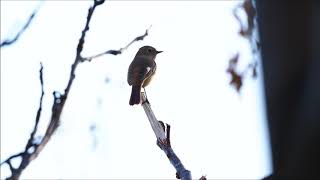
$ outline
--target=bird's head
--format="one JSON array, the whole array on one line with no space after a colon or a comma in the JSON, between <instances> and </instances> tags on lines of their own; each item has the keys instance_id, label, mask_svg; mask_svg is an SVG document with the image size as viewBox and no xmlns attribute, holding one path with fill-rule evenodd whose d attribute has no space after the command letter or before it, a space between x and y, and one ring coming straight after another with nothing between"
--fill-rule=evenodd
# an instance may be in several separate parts
<instances>
[{"instance_id":1,"label":"bird's head","mask_svg":"<svg viewBox=\"0 0 320 180\"><path fill-rule=\"evenodd\" d=\"M156 55L164 51L157 51L154 47L150 46L144 46L142 47L141 47L137 53L137 55L140 55L152 57L156 57Z\"/></svg>"}]
</instances>

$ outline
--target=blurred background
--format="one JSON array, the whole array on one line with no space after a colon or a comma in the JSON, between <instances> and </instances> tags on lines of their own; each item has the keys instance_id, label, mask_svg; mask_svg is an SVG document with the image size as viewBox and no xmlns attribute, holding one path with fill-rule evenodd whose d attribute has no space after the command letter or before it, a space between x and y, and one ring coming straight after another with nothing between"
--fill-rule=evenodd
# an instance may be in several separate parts
<instances>
[{"instance_id":1,"label":"blurred background","mask_svg":"<svg viewBox=\"0 0 320 180\"><path fill-rule=\"evenodd\" d=\"M138 106L131 107L128 103L131 89L126 80L128 67L140 46L150 45L164 52L157 56L157 73L151 84L147 87L148 97L157 118L172 125L171 140L173 148L186 167L191 172L194 179L206 174L208 179L260 179L270 174L272 169L263 80L262 63L258 54L253 55L251 41L239 35L240 25L234 14L234 10L242 1L107 1L95 10L85 41L83 56L87 57L111 49L118 49L124 46L134 38L141 35L152 25L145 40L137 42L121 55L117 56L108 55L80 64L76 72L76 77L61 117L61 126L39 156L24 171L20 179L113 179L117 178L154 179L174 179L175 171L164 154L156 145L156 140L142 107ZM50 119L53 100L52 91L63 91L69 78L70 68L76 54L76 47L85 23L88 8L92 5L92 1L1 1L1 42L14 36L21 28L34 10L39 10L27 29L14 44L1 48L1 162L10 156L23 150L33 128L40 95L39 68L42 61L44 68L43 72L45 93L41 120L37 135L40 139L43 135ZM229 61L239 53L237 68L243 72L252 61L257 61L257 77L245 76L239 91L230 84L231 75L227 72ZM10 176L10 171L7 165L1 165L1 179ZM245 19L245 14L240 12L239 17ZM12 165L18 164L20 159L16 159Z\"/></svg>"}]
</instances>

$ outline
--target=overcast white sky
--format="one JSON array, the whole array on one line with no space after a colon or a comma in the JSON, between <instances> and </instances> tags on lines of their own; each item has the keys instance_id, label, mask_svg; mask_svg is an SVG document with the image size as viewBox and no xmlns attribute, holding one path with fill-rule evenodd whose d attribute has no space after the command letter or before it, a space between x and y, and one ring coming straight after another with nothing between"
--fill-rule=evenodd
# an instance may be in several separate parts
<instances>
[{"instance_id":1,"label":"overcast white sky","mask_svg":"<svg viewBox=\"0 0 320 180\"><path fill-rule=\"evenodd\" d=\"M142 107L138 106L132 107L128 105L131 88L126 81L128 67L138 49L145 45L151 45L164 52L157 57L157 74L147 89L148 97L157 118L172 125L172 147L195 179L205 175L210 179L257 179L268 175L271 171L269 144L264 106L264 97L261 68L259 63L258 79L246 78L239 95L229 84L230 78L226 72L229 59L240 50L240 65L243 69L251 59L250 46L247 40L238 35L239 25L232 14L232 10L240 1L107 1L95 10L86 39L83 56L89 56L110 49L117 49L124 46L135 37L142 34L151 25L150 34L144 41L135 43L123 55L117 56L108 55L80 65L76 72L76 77L61 118L61 126L38 158L29 165L22 175L22 179L72 179L114 178L175 179L175 171L165 155L156 145L156 140ZM33 126L40 97L39 62L43 62L45 92L43 110L39 132L41 137L49 120L53 98L51 93L55 90L63 92L68 80L71 65L75 57L77 43L84 25L91 1L47 1L41 5L39 12L30 26L15 44L1 49L1 161L13 154L23 150ZM36 6L40 5L38 1L1 1L1 40L12 36L26 20ZM10 174L5 164L1 169L1 180ZM96 127L94 131L89 131L92 126Z\"/></svg>"}]
</instances>

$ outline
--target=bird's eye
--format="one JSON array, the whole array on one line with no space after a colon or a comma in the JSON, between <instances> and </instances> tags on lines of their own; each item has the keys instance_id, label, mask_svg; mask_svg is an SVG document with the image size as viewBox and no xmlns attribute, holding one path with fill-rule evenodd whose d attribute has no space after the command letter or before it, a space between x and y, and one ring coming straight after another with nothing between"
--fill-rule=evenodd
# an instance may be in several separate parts
<instances>
[{"instance_id":1,"label":"bird's eye","mask_svg":"<svg viewBox=\"0 0 320 180\"><path fill-rule=\"evenodd\" d=\"M148 52L151 53L152 51L152 49L148 49Z\"/></svg>"}]
</instances>

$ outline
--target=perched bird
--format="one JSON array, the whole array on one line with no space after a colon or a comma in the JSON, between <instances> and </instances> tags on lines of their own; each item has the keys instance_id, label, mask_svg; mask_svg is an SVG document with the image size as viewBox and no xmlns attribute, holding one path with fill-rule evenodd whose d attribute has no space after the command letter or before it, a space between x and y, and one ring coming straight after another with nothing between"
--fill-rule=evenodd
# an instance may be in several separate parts
<instances>
[{"instance_id":1,"label":"perched bird","mask_svg":"<svg viewBox=\"0 0 320 180\"><path fill-rule=\"evenodd\" d=\"M163 51L157 51L154 47L148 46L144 46L139 49L139 50L136 55L129 67L128 71L127 80L128 84L132 86L131 96L130 99L129 104L131 105L140 104L140 97L141 89L143 86L143 88L147 86L150 82L156 70L156 65L155 61L156 55L162 52Z\"/></svg>"}]
</instances>

